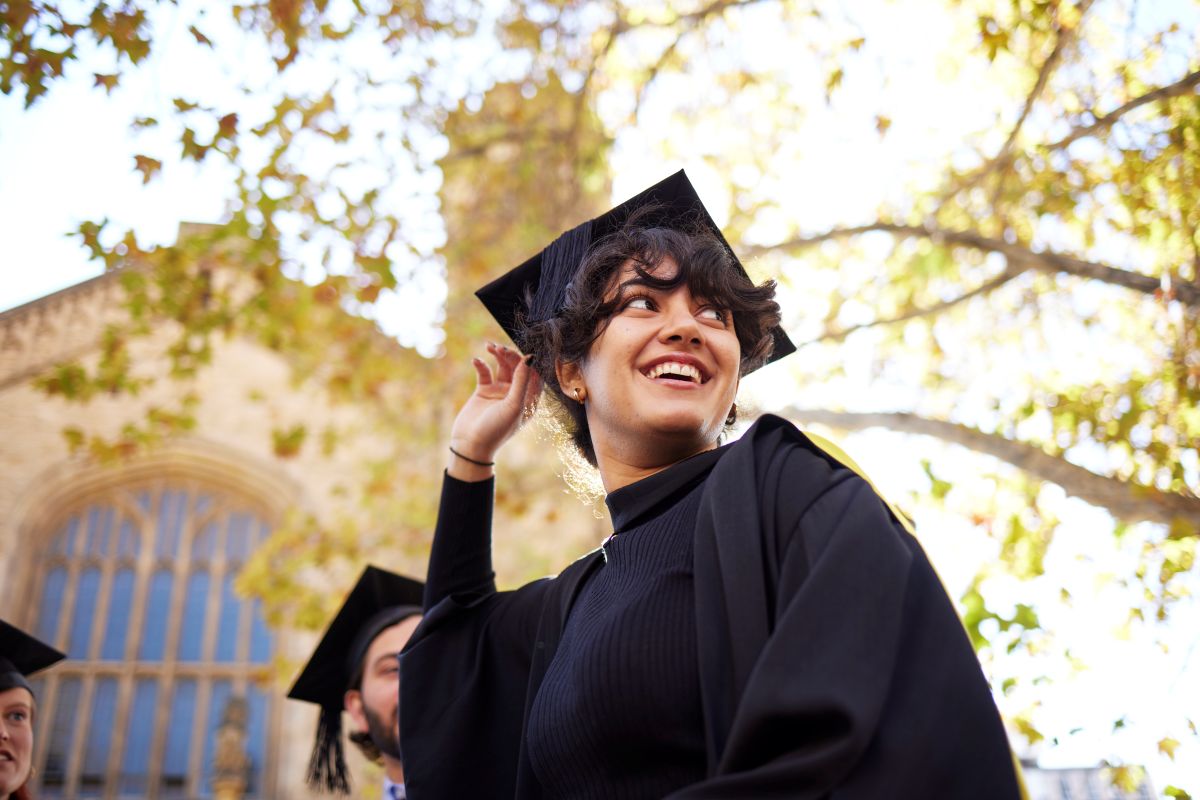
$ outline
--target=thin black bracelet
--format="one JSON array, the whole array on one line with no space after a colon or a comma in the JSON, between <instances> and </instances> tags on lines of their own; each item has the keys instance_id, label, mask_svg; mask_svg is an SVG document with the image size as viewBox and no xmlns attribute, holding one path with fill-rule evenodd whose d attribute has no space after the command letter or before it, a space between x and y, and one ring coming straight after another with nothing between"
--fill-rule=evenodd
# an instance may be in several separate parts
<instances>
[{"instance_id":1,"label":"thin black bracelet","mask_svg":"<svg viewBox=\"0 0 1200 800\"><path fill-rule=\"evenodd\" d=\"M483 467L493 467L496 462L489 462L479 461L464 455L456 450L452 446L448 448L452 454L465 461Z\"/></svg>"}]
</instances>

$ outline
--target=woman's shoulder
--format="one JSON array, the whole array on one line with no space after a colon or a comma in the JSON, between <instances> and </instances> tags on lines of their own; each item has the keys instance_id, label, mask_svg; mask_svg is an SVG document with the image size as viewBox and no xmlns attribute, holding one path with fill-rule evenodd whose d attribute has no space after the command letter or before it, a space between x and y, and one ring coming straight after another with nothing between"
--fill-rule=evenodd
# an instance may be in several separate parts
<instances>
[{"instance_id":1,"label":"woman's shoulder","mask_svg":"<svg viewBox=\"0 0 1200 800\"><path fill-rule=\"evenodd\" d=\"M731 449L740 449L739 457L731 467L753 470L760 497L766 499L772 496L785 500L788 505L806 507L827 491L836 490L854 494L864 486L885 505L892 516L911 533L911 522L883 494L867 474L838 443L810 431L803 431L790 421L771 413L760 416Z\"/></svg>"},{"instance_id":2,"label":"woman's shoulder","mask_svg":"<svg viewBox=\"0 0 1200 800\"><path fill-rule=\"evenodd\" d=\"M834 477L835 473L860 472L841 448L824 438L802 430L789 420L772 414L764 414L757 419L731 448L731 454L737 450L739 458L734 461L750 462L741 466L755 466L755 474L762 478L774 472L782 472L793 478L821 479Z\"/></svg>"}]
</instances>

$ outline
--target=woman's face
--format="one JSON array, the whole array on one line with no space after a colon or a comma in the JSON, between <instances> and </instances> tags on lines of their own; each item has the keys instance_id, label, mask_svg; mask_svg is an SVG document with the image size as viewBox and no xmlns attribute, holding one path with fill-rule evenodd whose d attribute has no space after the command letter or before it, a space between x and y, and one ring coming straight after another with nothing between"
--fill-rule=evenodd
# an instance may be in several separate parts
<instances>
[{"instance_id":1,"label":"woman's face","mask_svg":"<svg viewBox=\"0 0 1200 800\"><path fill-rule=\"evenodd\" d=\"M622 267L605 298L613 299L624 284L623 301L580 365L569 365L560 371L560 383L569 398L575 385L587 392L586 410L591 437L599 458L614 455L638 466L662 466L654 460L666 455L665 463L714 447L736 396L740 366L740 348L731 314L712 301L694 296L686 283L665 291L638 284L639 277L631 260ZM677 272L676 262L668 256L652 273L658 278L669 278Z\"/></svg>"},{"instance_id":2,"label":"woman's face","mask_svg":"<svg viewBox=\"0 0 1200 800\"><path fill-rule=\"evenodd\" d=\"M33 736L32 724L34 712L33 697L28 690L18 687L0 692L0 797L5 797L14 792L24 784L28 778L32 762Z\"/></svg>"}]
</instances>

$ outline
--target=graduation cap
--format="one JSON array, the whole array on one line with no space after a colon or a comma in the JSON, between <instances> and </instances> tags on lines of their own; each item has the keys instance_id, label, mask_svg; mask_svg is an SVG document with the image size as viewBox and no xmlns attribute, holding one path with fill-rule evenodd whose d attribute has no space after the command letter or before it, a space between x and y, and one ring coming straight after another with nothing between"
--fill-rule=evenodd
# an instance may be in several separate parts
<instances>
[{"instance_id":1,"label":"graduation cap","mask_svg":"<svg viewBox=\"0 0 1200 800\"><path fill-rule=\"evenodd\" d=\"M32 687L27 677L52 665L65 658L65 654L6 622L0 619L0 691L5 691L16 687L24 688L33 694Z\"/></svg>"},{"instance_id":2,"label":"graduation cap","mask_svg":"<svg viewBox=\"0 0 1200 800\"><path fill-rule=\"evenodd\" d=\"M645 209L642 221L645 226L687 230L700 225L713 233L729 253L737 269L746 276L746 270L707 211L684 171L680 170L600 216L564 233L542 251L475 293L513 341L519 344L519 316L536 323L550 318L563 304L568 286L575 277L590 247L606 236L619 230L632 213ZM782 328L776 326L771 331L774 341L773 351L765 363L769 363L794 352L796 348ZM532 299L527 308L527 290Z\"/></svg>"},{"instance_id":3,"label":"graduation cap","mask_svg":"<svg viewBox=\"0 0 1200 800\"><path fill-rule=\"evenodd\" d=\"M360 680L364 659L371 644L381 632L407 618L422 613L423 583L373 566L368 566L352 589L288 694L288 698L317 704L321 709L316 737L309 765L307 780L313 788L345 793L350 790L341 737L341 718L345 692Z\"/></svg>"}]
</instances>

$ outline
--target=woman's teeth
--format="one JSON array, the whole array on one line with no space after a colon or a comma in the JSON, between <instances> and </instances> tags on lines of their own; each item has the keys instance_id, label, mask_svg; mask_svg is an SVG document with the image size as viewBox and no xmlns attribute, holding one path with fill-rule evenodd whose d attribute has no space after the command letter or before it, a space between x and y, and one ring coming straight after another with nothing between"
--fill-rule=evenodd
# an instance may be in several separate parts
<instances>
[{"instance_id":1,"label":"woman's teeth","mask_svg":"<svg viewBox=\"0 0 1200 800\"><path fill-rule=\"evenodd\" d=\"M701 373L697 368L691 365L674 362L663 362L652 367L644 373L649 378L654 379L665 376L678 379L682 379L697 383L701 383Z\"/></svg>"}]
</instances>

